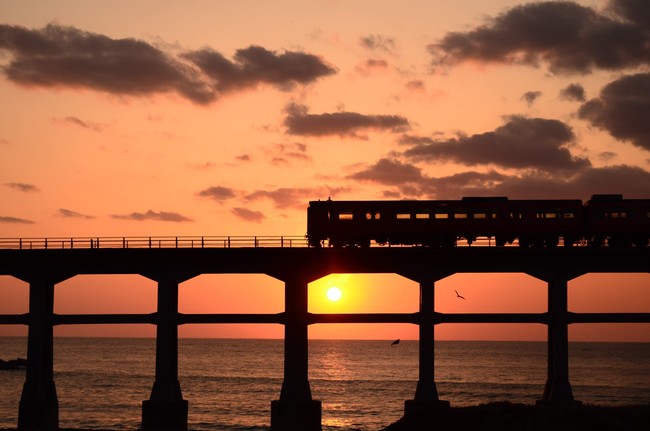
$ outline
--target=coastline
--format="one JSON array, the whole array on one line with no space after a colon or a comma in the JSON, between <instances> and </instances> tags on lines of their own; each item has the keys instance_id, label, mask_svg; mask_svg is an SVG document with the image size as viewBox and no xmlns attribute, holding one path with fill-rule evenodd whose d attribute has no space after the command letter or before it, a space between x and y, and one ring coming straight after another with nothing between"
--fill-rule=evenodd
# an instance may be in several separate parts
<instances>
[{"instance_id":1,"label":"coastline","mask_svg":"<svg viewBox=\"0 0 650 431\"><path fill-rule=\"evenodd\" d=\"M442 408L431 414L417 417L404 417L380 431L420 431L426 429L435 429L439 431L555 431L643 431L647 430L650 423L650 404L644 405L615 406L587 405L579 403L552 405L534 405L503 402L497 402L475 406Z\"/></svg>"}]
</instances>

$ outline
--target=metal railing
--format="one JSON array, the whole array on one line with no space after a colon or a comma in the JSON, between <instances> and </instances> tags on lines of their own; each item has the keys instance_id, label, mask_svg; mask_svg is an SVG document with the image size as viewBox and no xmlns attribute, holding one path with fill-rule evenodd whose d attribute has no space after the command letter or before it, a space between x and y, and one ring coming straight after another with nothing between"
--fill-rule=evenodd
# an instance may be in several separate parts
<instances>
[{"instance_id":1,"label":"metal railing","mask_svg":"<svg viewBox=\"0 0 650 431\"><path fill-rule=\"evenodd\" d=\"M153 236L147 237L139 236L131 237L83 237L25 238L0 238L0 249L17 249L21 250L38 249L120 249L173 248L247 248L270 247L282 248L287 247L307 247L307 239L303 236Z\"/></svg>"},{"instance_id":2,"label":"metal railing","mask_svg":"<svg viewBox=\"0 0 650 431\"><path fill-rule=\"evenodd\" d=\"M16 249L20 250L41 249L140 249L169 248L260 248L264 247L275 248L309 248L308 239L304 236L147 236L123 237L63 237L41 238L0 238L0 249ZM495 239L491 237L479 237L470 245L466 240L459 238L456 242L456 247L496 247ZM388 244L381 245L372 241L369 247L415 247L411 245ZM511 244L507 244L503 247L518 247L518 240ZM565 244L561 237L557 247L561 247ZM576 248L586 244L576 244ZM324 247L329 246L325 240Z\"/></svg>"}]
</instances>

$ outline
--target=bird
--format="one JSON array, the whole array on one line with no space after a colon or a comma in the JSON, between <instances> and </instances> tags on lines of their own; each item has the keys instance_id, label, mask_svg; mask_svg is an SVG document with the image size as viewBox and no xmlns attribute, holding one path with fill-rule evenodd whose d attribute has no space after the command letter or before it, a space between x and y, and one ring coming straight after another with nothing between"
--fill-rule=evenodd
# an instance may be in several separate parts
<instances>
[{"instance_id":1,"label":"bird","mask_svg":"<svg viewBox=\"0 0 650 431\"><path fill-rule=\"evenodd\" d=\"M391 343L391 347L400 343L400 339L397 339Z\"/></svg>"},{"instance_id":2,"label":"bird","mask_svg":"<svg viewBox=\"0 0 650 431\"><path fill-rule=\"evenodd\" d=\"M455 292L457 296L457 298L465 300L466 298L458 293L459 292L455 290Z\"/></svg>"}]
</instances>

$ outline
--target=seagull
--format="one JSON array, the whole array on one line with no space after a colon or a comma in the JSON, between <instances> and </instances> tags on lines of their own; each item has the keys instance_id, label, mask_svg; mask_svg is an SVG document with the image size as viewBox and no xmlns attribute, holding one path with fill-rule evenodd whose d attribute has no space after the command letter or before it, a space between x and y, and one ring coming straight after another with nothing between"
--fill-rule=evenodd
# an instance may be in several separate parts
<instances>
[{"instance_id":1,"label":"seagull","mask_svg":"<svg viewBox=\"0 0 650 431\"><path fill-rule=\"evenodd\" d=\"M391 348L394 345L396 345L400 343L400 339L397 339L391 343Z\"/></svg>"},{"instance_id":2,"label":"seagull","mask_svg":"<svg viewBox=\"0 0 650 431\"><path fill-rule=\"evenodd\" d=\"M455 290L455 292L457 296L457 298L465 300L466 298L461 295Z\"/></svg>"}]
</instances>

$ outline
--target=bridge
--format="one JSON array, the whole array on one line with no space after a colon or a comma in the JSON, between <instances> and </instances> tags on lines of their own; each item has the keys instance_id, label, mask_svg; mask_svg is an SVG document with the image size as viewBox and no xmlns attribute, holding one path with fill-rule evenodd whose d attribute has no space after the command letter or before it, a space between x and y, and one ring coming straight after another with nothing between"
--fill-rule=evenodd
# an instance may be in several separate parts
<instances>
[{"instance_id":1,"label":"bridge","mask_svg":"<svg viewBox=\"0 0 650 431\"><path fill-rule=\"evenodd\" d=\"M435 325L446 323L536 323L548 326L548 361L545 388L538 401L543 404L562 405L575 402L569 376L568 326L575 323L650 323L650 313L575 313L568 310L567 286L570 280L588 273L650 273L650 248L598 248L580 247L540 248L494 247L486 240L479 246L444 249L420 247L309 248L301 237L127 237L119 238L0 239L0 275L12 276L29 283L29 310L27 314L0 315L0 324L24 325L28 327L27 371L19 406L18 430L58 429L58 401L53 374L53 326L74 324L156 324L155 376L150 397L142 403L142 430L187 430L188 401L183 398L178 376L178 326L203 323L276 323L284 326L284 377L278 400L271 401L271 430L276 431L321 430L321 402L312 398L308 374L308 326L314 324L343 323L410 323L419 327L419 354L418 379L413 398L405 401L404 415L430 415L450 405L438 395L434 372ZM548 307L544 313L443 313L435 311L434 296L436 282L455 273L526 273L547 283ZM308 283L333 273L395 273L419 283L419 311L412 313L369 313L321 314L308 312ZM284 282L285 309L282 313L260 314L184 314L178 312L178 284L202 274L265 274ZM55 314L53 309L55 284L80 274L138 274L157 282L157 311L150 314Z\"/></svg>"}]
</instances>

